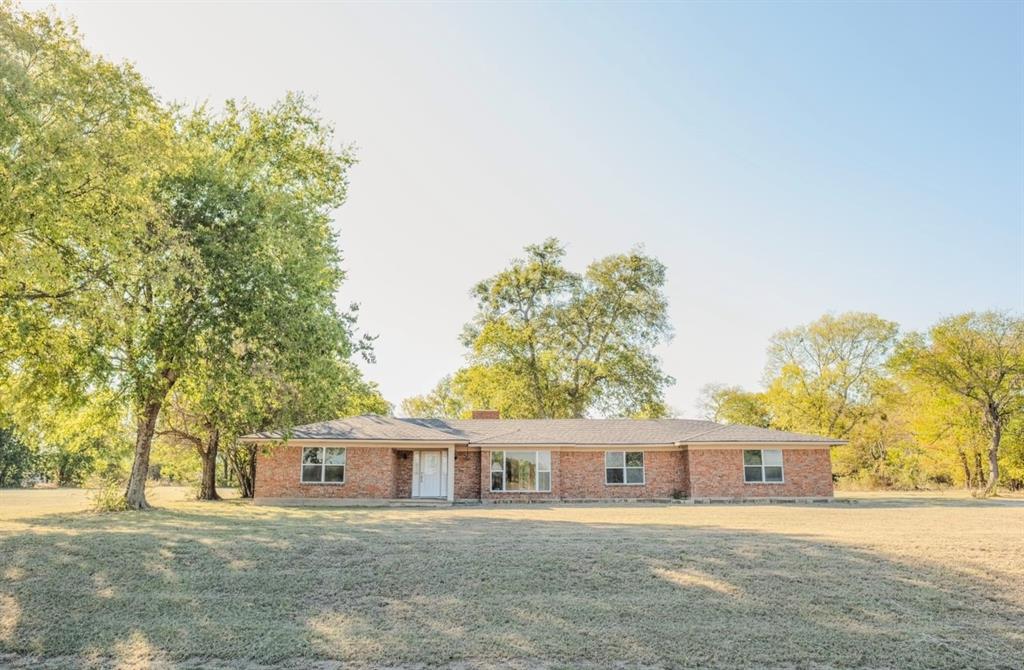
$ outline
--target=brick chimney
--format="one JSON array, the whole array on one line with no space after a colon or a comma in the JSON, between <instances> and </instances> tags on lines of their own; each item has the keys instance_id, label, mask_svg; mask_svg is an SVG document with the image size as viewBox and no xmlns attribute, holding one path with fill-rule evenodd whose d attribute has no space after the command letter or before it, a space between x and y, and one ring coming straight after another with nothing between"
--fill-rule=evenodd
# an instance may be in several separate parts
<instances>
[{"instance_id":1,"label":"brick chimney","mask_svg":"<svg viewBox=\"0 0 1024 670\"><path fill-rule=\"evenodd\" d=\"M472 419L486 419L493 420L500 419L500 410L486 409L484 410L472 410Z\"/></svg>"}]
</instances>

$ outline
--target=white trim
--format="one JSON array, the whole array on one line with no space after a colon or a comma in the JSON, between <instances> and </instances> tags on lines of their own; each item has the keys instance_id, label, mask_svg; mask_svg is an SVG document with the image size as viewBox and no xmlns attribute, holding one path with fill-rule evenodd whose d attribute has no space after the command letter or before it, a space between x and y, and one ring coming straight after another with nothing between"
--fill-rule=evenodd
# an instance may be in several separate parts
<instances>
[{"instance_id":1,"label":"white trim","mask_svg":"<svg viewBox=\"0 0 1024 670\"><path fill-rule=\"evenodd\" d=\"M413 450L412 478L411 497L415 498L419 497L419 468L420 450Z\"/></svg>"},{"instance_id":2,"label":"white trim","mask_svg":"<svg viewBox=\"0 0 1024 670\"><path fill-rule=\"evenodd\" d=\"M588 452L610 450L650 451L679 451L682 445L670 443L643 444L603 443L589 443L585 444L573 443L485 443L469 443L467 447L493 451L501 451L505 450L518 451L540 450L545 451L583 451Z\"/></svg>"},{"instance_id":3,"label":"white trim","mask_svg":"<svg viewBox=\"0 0 1024 670\"><path fill-rule=\"evenodd\" d=\"M448 446L447 473L447 486L446 497L449 502L454 502L455 465L455 445Z\"/></svg>"},{"instance_id":4,"label":"white trim","mask_svg":"<svg viewBox=\"0 0 1024 670\"><path fill-rule=\"evenodd\" d=\"M844 440L813 442L752 441L690 442L683 440L672 443L630 444L614 443L499 443L459 441L403 440L302 439L263 438L252 438L239 441L260 445L277 444L284 446L317 446L368 447L395 447L407 449L455 446L460 449L501 451L508 450L595 451L611 450L674 451L681 449L775 448L779 447L795 449L799 448L814 449L830 448L847 444Z\"/></svg>"},{"instance_id":5,"label":"white trim","mask_svg":"<svg viewBox=\"0 0 1024 670\"><path fill-rule=\"evenodd\" d=\"M677 444L684 449L713 449L717 450L736 449L752 450L763 449L824 449L843 445L846 442L825 442L817 443L795 442L701 442L693 443L681 442Z\"/></svg>"},{"instance_id":6,"label":"white trim","mask_svg":"<svg viewBox=\"0 0 1024 670\"><path fill-rule=\"evenodd\" d=\"M276 444L282 446L333 446L345 448L354 447L362 448L369 447L403 447L408 450L422 446L426 448L435 447L439 448L453 445L466 447L470 444L466 441L448 440L444 441L424 440L360 440L338 439L306 439L294 438L290 439L276 438L261 438L257 439L240 439L241 442L264 445L269 444Z\"/></svg>"}]
</instances>

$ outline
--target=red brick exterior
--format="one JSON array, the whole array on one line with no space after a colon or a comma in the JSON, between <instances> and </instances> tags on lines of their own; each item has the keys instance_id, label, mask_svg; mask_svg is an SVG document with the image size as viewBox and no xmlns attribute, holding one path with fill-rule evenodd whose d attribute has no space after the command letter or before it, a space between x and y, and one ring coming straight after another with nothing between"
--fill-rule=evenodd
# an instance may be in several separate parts
<instances>
[{"instance_id":1,"label":"red brick exterior","mask_svg":"<svg viewBox=\"0 0 1024 670\"><path fill-rule=\"evenodd\" d=\"M479 500L481 488L480 469L481 465L480 452L474 449L457 450L455 456L455 482L454 487L456 500Z\"/></svg>"},{"instance_id":2,"label":"red brick exterior","mask_svg":"<svg viewBox=\"0 0 1024 670\"><path fill-rule=\"evenodd\" d=\"M255 497L312 498L396 498L394 473L396 460L392 449L375 447L347 447L346 457L345 482L338 484L310 484L301 482L301 446L284 445L261 450L257 457L255 492Z\"/></svg>"},{"instance_id":3,"label":"red brick exterior","mask_svg":"<svg viewBox=\"0 0 1024 670\"><path fill-rule=\"evenodd\" d=\"M394 460L395 458L393 473L395 498L406 499L412 497L413 459L413 450L398 450L396 449L392 451Z\"/></svg>"},{"instance_id":4,"label":"red brick exterior","mask_svg":"<svg viewBox=\"0 0 1024 670\"><path fill-rule=\"evenodd\" d=\"M596 448L592 451L551 451L551 492L490 492L490 451L462 448L456 450L454 496L458 500L510 501L604 499L731 498L785 497L829 497L833 494L829 448L783 448L784 484L746 484L743 480L742 448L690 448L686 450L644 450L645 480L644 485L609 485L605 483L605 450ZM259 498L410 498L412 493L413 450L385 447L347 446L346 482L339 484L306 484L300 482L301 445L273 447L259 453L257 460L255 496Z\"/></svg>"},{"instance_id":5,"label":"red brick exterior","mask_svg":"<svg viewBox=\"0 0 1024 670\"><path fill-rule=\"evenodd\" d=\"M697 449L691 447L689 451L690 497L695 499L706 498L808 497L831 497L833 493L829 448L815 448L783 449L784 483L772 484L749 484L744 482L743 471L743 448Z\"/></svg>"}]
</instances>

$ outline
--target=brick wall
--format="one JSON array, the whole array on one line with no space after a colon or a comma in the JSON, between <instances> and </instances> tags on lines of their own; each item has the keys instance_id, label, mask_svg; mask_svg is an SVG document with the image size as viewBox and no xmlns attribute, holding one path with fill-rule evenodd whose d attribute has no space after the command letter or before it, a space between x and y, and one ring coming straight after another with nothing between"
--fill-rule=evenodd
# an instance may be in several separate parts
<instances>
[{"instance_id":1,"label":"brick wall","mask_svg":"<svg viewBox=\"0 0 1024 670\"><path fill-rule=\"evenodd\" d=\"M413 450L397 450L393 450L394 459L393 471L395 498L412 498L413 459Z\"/></svg>"},{"instance_id":2,"label":"brick wall","mask_svg":"<svg viewBox=\"0 0 1024 670\"><path fill-rule=\"evenodd\" d=\"M485 500L505 501L594 499L599 498L667 498L686 493L688 480L686 459L683 451L645 451L645 485L607 485L605 481L604 450L596 449L592 451L552 451L552 492L533 492L527 493L490 491L490 451L481 451L480 470L480 497Z\"/></svg>"},{"instance_id":3,"label":"brick wall","mask_svg":"<svg viewBox=\"0 0 1024 670\"><path fill-rule=\"evenodd\" d=\"M742 448L716 449L691 448L687 451L645 451L645 485L605 485L604 450L551 452L552 474L552 491L523 493L490 491L490 451L458 450L455 465L455 498L465 500L476 499L510 501L618 498L668 498L681 493L696 498L790 497L827 497L832 495L830 451L826 448L783 449L784 484L746 484L743 480ZM411 498L413 456L411 450L399 450L383 447L347 447L346 481L342 484L305 484L300 482L301 446L280 446L257 456L255 496L293 498Z\"/></svg>"},{"instance_id":4,"label":"brick wall","mask_svg":"<svg viewBox=\"0 0 1024 670\"><path fill-rule=\"evenodd\" d=\"M697 449L692 447L688 449L689 462L690 494L691 498L743 498L787 496L802 497L831 497L833 492L830 452L828 448L798 449L782 449L785 482L781 484L748 484L743 481L743 448Z\"/></svg>"},{"instance_id":5,"label":"brick wall","mask_svg":"<svg viewBox=\"0 0 1024 670\"><path fill-rule=\"evenodd\" d=\"M310 484L300 482L301 446L279 446L270 448L266 453L261 450L257 457L255 497L314 498L395 498L394 481L394 471L396 460L391 449L383 447L347 447L345 482L340 484Z\"/></svg>"},{"instance_id":6,"label":"brick wall","mask_svg":"<svg viewBox=\"0 0 1024 670\"><path fill-rule=\"evenodd\" d=\"M480 500L481 480L480 474L481 462L481 453L477 450L460 450L456 449L455 472L455 498L461 500Z\"/></svg>"},{"instance_id":7,"label":"brick wall","mask_svg":"<svg viewBox=\"0 0 1024 670\"><path fill-rule=\"evenodd\" d=\"M668 498L686 493L686 463L683 451L644 451L645 485L606 484L605 450L561 452L561 465L559 475L563 497L567 498Z\"/></svg>"}]
</instances>

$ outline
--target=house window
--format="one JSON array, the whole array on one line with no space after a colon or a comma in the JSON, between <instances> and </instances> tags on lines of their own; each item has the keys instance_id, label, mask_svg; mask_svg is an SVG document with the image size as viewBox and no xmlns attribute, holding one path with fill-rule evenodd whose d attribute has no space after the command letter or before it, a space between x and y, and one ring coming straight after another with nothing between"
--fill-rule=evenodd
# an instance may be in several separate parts
<instances>
[{"instance_id":1,"label":"house window","mask_svg":"<svg viewBox=\"0 0 1024 670\"><path fill-rule=\"evenodd\" d=\"M747 450L743 451L744 471L744 482L749 483L780 483L784 482L783 473L782 451L778 449L764 449L762 450Z\"/></svg>"},{"instance_id":2,"label":"house window","mask_svg":"<svg viewBox=\"0 0 1024 670\"><path fill-rule=\"evenodd\" d=\"M491 492L551 492L551 457L549 451L493 451L491 455L490 473L491 477Z\"/></svg>"},{"instance_id":3,"label":"house window","mask_svg":"<svg viewBox=\"0 0 1024 670\"><path fill-rule=\"evenodd\" d=\"M605 451L606 484L632 484L641 485L645 483L644 452Z\"/></svg>"},{"instance_id":4,"label":"house window","mask_svg":"<svg viewBox=\"0 0 1024 670\"><path fill-rule=\"evenodd\" d=\"M346 448L307 447L302 449L302 463L301 482L306 483L343 483L345 479Z\"/></svg>"}]
</instances>

